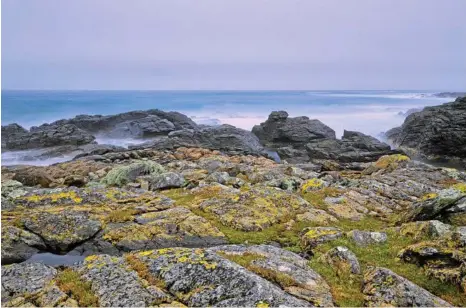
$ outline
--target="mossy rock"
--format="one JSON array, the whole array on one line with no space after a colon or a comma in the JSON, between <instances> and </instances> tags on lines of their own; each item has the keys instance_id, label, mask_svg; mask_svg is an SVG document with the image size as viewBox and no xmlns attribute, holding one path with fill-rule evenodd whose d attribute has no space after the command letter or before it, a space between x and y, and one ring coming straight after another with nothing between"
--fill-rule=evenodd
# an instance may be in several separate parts
<instances>
[{"instance_id":1,"label":"mossy rock","mask_svg":"<svg viewBox=\"0 0 466 308\"><path fill-rule=\"evenodd\" d=\"M138 161L126 166L122 166L116 167L108 172L106 176L100 181L109 186L118 186L120 187L128 183L133 182L137 177L145 175L154 175L164 173L165 169L159 164L149 160L147 161Z\"/></svg>"}]
</instances>

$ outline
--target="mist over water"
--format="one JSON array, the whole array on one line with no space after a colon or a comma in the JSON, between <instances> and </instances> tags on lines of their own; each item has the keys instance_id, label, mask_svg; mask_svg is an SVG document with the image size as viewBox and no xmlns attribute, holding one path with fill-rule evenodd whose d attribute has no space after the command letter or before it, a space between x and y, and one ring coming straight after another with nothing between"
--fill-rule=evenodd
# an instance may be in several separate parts
<instances>
[{"instance_id":1,"label":"mist over water","mask_svg":"<svg viewBox=\"0 0 466 308\"><path fill-rule=\"evenodd\" d=\"M248 130L266 120L271 111L286 110L291 117L300 116L307 116L312 119L318 119L335 130L338 138L342 135L344 129L359 131L376 137L382 132L402 124L404 118L402 114L411 109L440 104L453 100L448 98L438 98L431 95L435 92L405 91L2 91L2 125L15 122L27 128L60 119L73 117L79 114L97 114L108 115L135 110L160 109L166 111L176 111L186 114L199 124L212 125L228 124ZM22 152L2 152L2 163L9 164L21 162L34 153ZM97 136L97 143L125 146L144 142L136 139L102 139ZM49 161L41 161L40 165L70 159L66 157Z\"/></svg>"}]
</instances>

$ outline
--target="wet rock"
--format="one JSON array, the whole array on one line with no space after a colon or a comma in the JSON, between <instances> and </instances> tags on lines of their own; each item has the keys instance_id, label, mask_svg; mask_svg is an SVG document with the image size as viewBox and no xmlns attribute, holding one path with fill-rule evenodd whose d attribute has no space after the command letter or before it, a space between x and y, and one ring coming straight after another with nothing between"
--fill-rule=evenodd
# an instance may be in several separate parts
<instances>
[{"instance_id":1,"label":"wet rock","mask_svg":"<svg viewBox=\"0 0 466 308\"><path fill-rule=\"evenodd\" d=\"M64 119L56 121L50 124L46 124L41 126L54 125L60 125L71 124L76 126L83 130L94 134L105 135L115 127L123 124L124 123L146 123L149 128L151 127L150 122L156 117L171 122L176 129L190 129L198 127L189 117L177 112L166 112L156 109L150 109L152 110L140 111L134 111L107 116L97 115L79 115L71 119Z\"/></svg>"},{"instance_id":2,"label":"wet rock","mask_svg":"<svg viewBox=\"0 0 466 308\"><path fill-rule=\"evenodd\" d=\"M301 230L301 244L305 249L310 250L321 244L337 239L343 236L343 232L339 229L334 227L309 227Z\"/></svg>"},{"instance_id":3,"label":"wet rock","mask_svg":"<svg viewBox=\"0 0 466 308\"><path fill-rule=\"evenodd\" d=\"M450 307L451 305L447 302L435 296L426 290L418 286L406 279L385 268L378 267L369 269L364 275L363 292L365 295L365 305L371 307L384 306L391 305L389 306L410 307L414 306L419 307L425 306L432 307Z\"/></svg>"},{"instance_id":4,"label":"wet rock","mask_svg":"<svg viewBox=\"0 0 466 308\"><path fill-rule=\"evenodd\" d=\"M32 127L29 132L16 133L6 136L5 149L10 150L22 150L43 148L64 145L79 145L88 144L94 142L95 137L88 133L71 124L64 125L51 125L39 127Z\"/></svg>"},{"instance_id":5,"label":"wet rock","mask_svg":"<svg viewBox=\"0 0 466 308\"><path fill-rule=\"evenodd\" d=\"M252 131L267 147L275 147L286 146L290 144L304 144L315 139L327 139L325 138L335 139L335 132L330 128L318 120L311 120L307 117L303 117L289 118L287 112L283 111L275 111L270 114L266 122L260 124L253 127Z\"/></svg>"},{"instance_id":6,"label":"wet rock","mask_svg":"<svg viewBox=\"0 0 466 308\"><path fill-rule=\"evenodd\" d=\"M47 212L46 211L33 213L23 218L22 222L27 230L29 230L40 236L49 247L55 251L63 252L64 251L68 251L71 247L92 237L100 230L102 226L100 221L91 219L88 212L68 210L59 213Z\"/></svg>"},{"instance_id":7,"label":"wet rock","mask_svg":"<svg viewBox=\"0 0 466 308\"><path fill-rule=\"evenodd\" d=\"M54 180L49 174L42 169L34 167L25 168L16 170L13 179L27 186L34 186L39 185L45 188L49 187Z\"/></svg>"},{"instance_id":8,"label":"wet rock","mask_svg":"<svg viewBox=\"0 0 466 308\"><path fill-rule=\"evenodd\" d=\"M172 149L180 147L199 147L207 149L218 150L231 155L244 154L261 155L265 156L266 153L263 147L255 135L248 131L226 124L221 126L209 127L204 127L193 130L182 130L170 132L166 137L159 138L150 142L135 146L130 146L129 149L143 149L147 148L160 149ZM199 154L198 160L201 156Z\"/></svg>"},{"instance_id":9,"label":"wet rock","mask_svg":"<svg viewBox=\"0 0 466 308\"><path fill-rule=\"evenodd\" d=\"M149 115L147 117L135 120L127 121L118 124L114 126L111 130L106 132L105 135L114 138L146 138L158 136L162 135L166 135L170 132L176 130L175 125L167 119L163 119L155 115Z\"/></svg>"},{"instance_id":10,"label":"wet rock","mask_svg":"<svg viewBox=\"0 0 466 308\"><path fill-rule=\"evenodd\" d=\"M342 246L338 246L328 251L324 256L323 254L323 259L335 269L337 273L341 272L345 272L355 274L361 274L361 268L358 260L355 254L350 250L346 247Z\"/></svg>"},{"instance_id":11,"label":"wet rock","mask_svg":"<svg viewBox=\"0 0 466 308\"><path fill-rule=\"evenodd\" d=\"M464 128L466 125L466 97L459 97L453 102L431 107L426 107L422 111L414 113L408 116L401 127L398 131L389 135L389 141L395 146L403 149L421 158L437 161L459 160L464 162L466 155L466 134Z\"/></svg>"},{"instance_id":12,"label":"wet rock","mask_svg":"<svg viewBox=\"0 0 466 308\"><path fill-rule=\"evenodd\" d=\"M1 256L2 256L1 260L2 264L7 264L16 262L20 262L28 259L40 250L45 250L46 246L40 237L30 232L21 229L16 227L4 224L2 225L1 240Z\"/></svg>"},{"instance_id":13,"label":"wet rock","mask_svg":"<svg viewBox=\"0 0 466 308\"><path fill-rule=\"evenodd\" d=\"M351 230L353 231L348 232L347 236L353 240L358 246L365 246L375 244L379 244L384 243L387 241L387 237L386 233L382 232L374 232L355 230Z\"/></svg>"}]
</instances>

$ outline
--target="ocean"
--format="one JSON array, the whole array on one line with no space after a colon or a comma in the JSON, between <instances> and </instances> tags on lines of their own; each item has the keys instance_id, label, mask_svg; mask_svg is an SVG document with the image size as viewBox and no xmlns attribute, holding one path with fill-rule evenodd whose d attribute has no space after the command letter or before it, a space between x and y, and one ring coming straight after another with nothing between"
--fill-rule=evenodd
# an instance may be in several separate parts
<instances>
[{"instance_id":1,"label":"ocean","mask_svg":"<svg viewBox=\"0 0 466 308\"><path fill-rule=\"evenodd\" d=\"M439 98L432 95L438 92L420 91L27 91L3 90L1 96L1 116L2 124L17 123L27 128L60 119L73 117L80 114L98 114L107 115L136 110L143 110L156 108L166 111L177 111L188 115L197 123L210 125L229 124L248 130L265 120L271 111L284 110L291 116L307 116L312 119L318 119L335 130L338 137L342 135L344 129L359 131L377 137L382 132L402 124L405 117L404 113L411 109L440 104L452 100L451 98ZM2 153L2 163L8 164L11 154ZM126 142L115 140L103 140L115 144Z\"/></svg>"}]
</instances>

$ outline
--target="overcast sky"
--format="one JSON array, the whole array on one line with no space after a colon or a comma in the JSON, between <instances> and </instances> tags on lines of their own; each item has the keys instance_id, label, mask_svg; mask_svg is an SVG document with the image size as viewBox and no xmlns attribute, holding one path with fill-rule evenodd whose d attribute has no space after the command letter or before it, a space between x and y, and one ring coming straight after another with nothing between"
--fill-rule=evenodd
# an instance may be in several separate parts
<instances>
[{"instance_id":1,"label":"overcast sky","mask_svg":"<svg viewBox=\"0 0 466 308\"><path fill-rule=\"evenodd\" d=\"M2 0L2 89L277 89L387 89L466 90L466 0L321 0L281 0L196 0L124 0Z\"/></svg>"}]
</instances>

